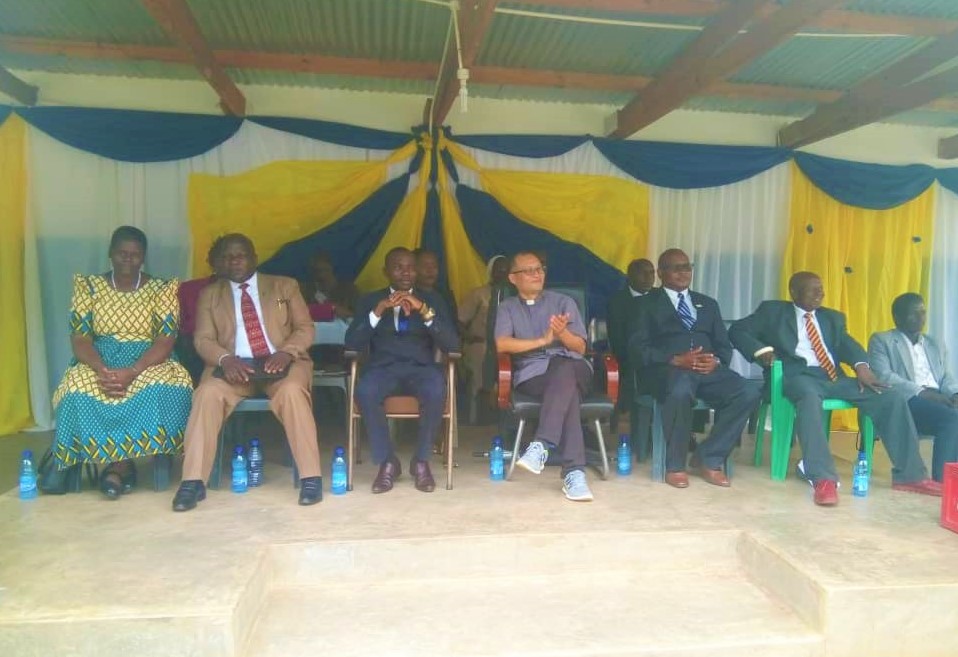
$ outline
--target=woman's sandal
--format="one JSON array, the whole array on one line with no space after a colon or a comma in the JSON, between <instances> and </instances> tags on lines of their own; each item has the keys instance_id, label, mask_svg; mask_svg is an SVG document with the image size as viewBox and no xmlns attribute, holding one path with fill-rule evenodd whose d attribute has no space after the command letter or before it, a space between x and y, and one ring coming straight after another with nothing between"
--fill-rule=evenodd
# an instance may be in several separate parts
<instances>
[{"instance_id":1,"label":"woman's sandal","mask_svg":"<svg viewBox=\"0 0 958 657\"><path fill-rule=\"evenodd\" d=\"M100 490L109 500L116 500L123 494L129 493L133 488L136 482L136 471L135 466L131 461L127 461L124 468L118 463L109 464L100 477Z\"/></svg>"}]
</instances>

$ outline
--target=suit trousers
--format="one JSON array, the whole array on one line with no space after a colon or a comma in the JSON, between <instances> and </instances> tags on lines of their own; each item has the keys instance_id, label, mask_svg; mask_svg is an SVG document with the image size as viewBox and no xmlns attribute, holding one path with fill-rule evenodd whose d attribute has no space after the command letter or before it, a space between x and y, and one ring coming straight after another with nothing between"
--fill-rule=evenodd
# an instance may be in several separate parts
<instances>
[{"instance_id":1,"label":"suit trousers","mask_svg":"<svg viewBox=\"0 0 958 657\"><path fill-rule=\"evenodd\" d=\"M938 402L924 399L916 395L908 400L908 405L917 430L919 434L934 436L932 463L932 476L935 481L941 482L944 464L950 462L958 462L958 409Z\"/></svg>"},{"instance_id":2,"label":"suit trousers","mask_svg":"<svg viewBox=\"0 0 958 657\"><path fill-rule=\"evenodd\" d=\"M902 393L892 390L885 390L880 395L868 389L860 391L858 379L841 375L832 383L822 368L808 367L796 374L785 374L782 392L796 407L796 429L801 447L806 475L813 481L821 479L837 481L838 476L827 440L822 418L822 401L827 398L839 399L851 403L872 419L893 465L892 474L894 483L915 482L928 477L920 456L916 430L906 399Z\"/></svg>"},{"instance_id":3,"label":"suit trousers","mask_svg":"<svg viewBox=\"0 0 958 657\"><path fill-rule=\"evenodd\" d=\"M593 371L585 360L554 356L550 361L547 371L543 374L524 381L516 387L516 391L542 400L536 439L558 446L563 467L562 472L563 476L571 470L584 469L586 464L584 440L581 422L580 402L592 387Z\"/></svg>"},{"instance_id":4,"label":"suit trousers","mask_svg":"<svg viewBox=\"0 0 958 657\"><path fill-rule=\"evenodd\" d=\"M198 388L194 391L192 408L185 432L184 449L183 480L207 480L215 459L217 444L223 424L239 402L253 394L254 388L251 384L233 385L222 379L213 377L209 368ZM286 376L265 386L270 408L282 424L301 478L321 475L317 430L311 404L312 362L307 360L297 360L292 363Z\"/></svg>"},{"instance_id":5,"label":"suit trousers","mask_svg":"<svg viewBox=\"0 0 958 657\"><path fill-rule=\"evenodd\" d=\"M684 471L687 466L689 439L691 435L693 415L692 408L696 398L702 399L716 411L716 421L707 439L698 446L695 453L701 464L710 469L721 469L728 455L741 437L749 418L760 402L761 391L756 387L748 385L747 381L735 372L721 365L709 374L700 374L668 365L665 375L665 385L659 389L659 395L664 435L667 443L666 470L670 472Z\"/></svg>"},{"instance_id":6,"label":"suit trousers","mask_svg":"<svg viewBox=\"0 0 958 657\"><path fill-rule=\"evenodd\" d=\"M429 462L445 408L446 386L445 375L435 363L424 364L396 362L388 365L368 367L361 373L355 389L356 398L369 439L372 460L377 466L394 457L394 447L390 441L389 430L384 404L386 397L397 394L407 394L418 398L420 413L417 446L414 459Z\"/></svg>"}]
</instances>

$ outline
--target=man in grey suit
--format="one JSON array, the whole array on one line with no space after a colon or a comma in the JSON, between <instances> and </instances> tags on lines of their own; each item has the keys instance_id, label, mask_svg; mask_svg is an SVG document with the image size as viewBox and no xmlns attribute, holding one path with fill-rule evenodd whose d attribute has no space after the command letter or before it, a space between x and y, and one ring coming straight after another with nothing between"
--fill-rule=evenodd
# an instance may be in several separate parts
<instances>
[{"instance_id":1,"label":"man in grey suit","mask_svg":"<svg viewBox=\"0 0 958 657\"><path fill-rule=\"evenodd\" d=\"M918 433L934 436L932 475L935 481L941 482L944 463L958 461L958 381L947 371L945 346L930 336L921 333L927 316L923 298L917 293L904 293L892 302L892 313L896 329L873 334L869 342L869 358L877 377L905 395Z\"/></svg>"},{"instance_id":2,"label":"man in grey suit","mask_svg":"<svg viewBox=\"0 0 958 657\"><path fill-rule=\"evenodd\" d=\"M929 495L942 496L941 485L928 477L918 449L917 434L904 395L879 381L870 368L866 351L847 333L845 315L822 306L824 291L820 276L810 272L799 272L790 277L789 288L792 301L766 301L751 315L733 324L730 330L730 340L745 357L768 367L776 357L781 359L783 367L783 393L796 406L796 427L802 451L806 473L813 483L815 503L821 506L833 506L838 503L837 485L838 477L822 422L822 401L827 398L836 398L852 403L873 420L893 464L893 489ZM857 378L846 377L840 366L841 362L853 365Z\"/></svg>"}]
</instances>

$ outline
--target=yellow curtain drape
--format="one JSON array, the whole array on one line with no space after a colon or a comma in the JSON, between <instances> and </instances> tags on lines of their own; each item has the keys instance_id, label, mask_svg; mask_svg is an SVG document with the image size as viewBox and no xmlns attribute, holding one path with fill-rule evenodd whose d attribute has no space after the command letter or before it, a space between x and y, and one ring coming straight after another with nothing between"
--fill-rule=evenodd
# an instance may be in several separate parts
<instances>
[{"instance_id":1,"label":"yellow curtain drape","mask_svg":"<svg viewBox=\"0 0 958 657\"><path fill-rule=\"evenodd\" d=\"M385 182L388 166L416 154L416 143L412 141L391 154L387 160L375 162L355 161L289 161L275 162L234 176L190 175L188 192L189 218L193 244L193 274L205 273L208 248L217 236L233 232L245 233L255 243L259 260L266 260L285 244L304 237L330 225L370 196Z\"/></svg>"},{"instance_id":2,"label":"yellow curtain drape","mask_svg":"<svg viewBox=\"0 0 958 657\"><path fill-rule=\"evenodd\" d=\"M456 163L477 171L484 190L490 194L512 214L524 222L548 232L566 241L582 245L606 263L624 272L636 254L643 254L647 251L649 227L649 187L643 184L609 176L482 169L465 150L453 142L445 140L445 144Z\"/></svg>"},{"instance_id":3,"label":"yellow curtain drape","mask_svg":"<svg viewBox=\"0 0 958 657\"><path fill-rule=\"evenodd\" d=\"M813 271L822 278L825 290L825 306L842 311L847 316L849 333L866 348L871 333L893 327L890 308L893 299L906 291L918 292L927 298L930 275L934 209L934 186L903 205L887 210L873 210L844 205L816 187L793 162L789 235L782 270L782 298L788 298L788 279L795 271ZM836 420L836 426L854 426L854 416L850 413Z\"/></svg>"},{"instance_id":4,"label":"yellow curtain drape","mask_svg":"<svg viewBox=\"0 0 958 657\"><path fill-rule=\"evenodd\" d=\"M30 400L27 356L26 323L24 288L24 242L26 215L27 176L25 159L26 137L26 124L19 116L12 114L0 127L0 216L4 229L0 235L0 305L5 310L0 315L0 360L3 364L3 374L0 378L0 436L15 432L33 424Z\"/></svg>"},{"instance_id":5,"label":"yellow curtain drape","mask_svg":"<svg viewBox=\"0 0 958 657\"><path fill-rule=\"evenodd\" d=\"M471 290L487 283L486 265L472 245L463 224L458 204L452 189L450 179L445 167L439 166L438 189L444 247L446 258L446 264L449 286L459 303Z\"/></svg>"},{"instance_id":6,"label":"yellow curtain drape","mask_svg":"<svg viewBox=\"0 0 958 657\"><path fill-rule=\"evenodd\" d=\"M386 286L388 281L384 273L385 255L393 248L401 246L411 249L420 247L427 202L428 186L431 169L431 160L427 147L419 170L417 187L405 197L376 248L365 264L355 281L357 288L362 291L372 291Z\"/></svg>"}]
</instances>

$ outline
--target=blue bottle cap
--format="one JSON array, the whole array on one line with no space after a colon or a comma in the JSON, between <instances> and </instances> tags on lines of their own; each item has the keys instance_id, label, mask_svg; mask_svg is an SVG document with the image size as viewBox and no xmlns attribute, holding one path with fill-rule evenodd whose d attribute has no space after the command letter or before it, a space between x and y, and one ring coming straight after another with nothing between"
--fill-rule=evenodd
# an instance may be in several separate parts
<instances>
[{"instance_id":1,"label":"blue bottle cap","mask_svg":"<svg viewBox=\"0 0 958 657\"><path fill-rule=\"evenodd\" d=\"M621 434L620 437L620 444L626 443L627 445L629 442L629 436L626 434Z\"/></svg>"},{"instance_id":2,"label":"blue bottle cap","mask_svg":"<svg viewBox=\"0 0 958 657\"><path fill-rule=\"evenodd\" d=\"M341 446L337 446L334 450L334 456L337 457L342 457L345 455L345 451L343 447Z\"/></svg>"},{"instance_id":3,"label":"blue bottle cap","mask_svg":"<svg viewBox=\"0 0 958 657\"><path fill-rule=\"evenodd\" d=\"M496 447L501 447L502 445L502 441L501 437L497 436L493 438L493 446Z\"/></svg>"},{"instance_id":4,"label":"blue bottle cap","mask_svg":"<svg viewBox=\"0 0 958 657\"><path fill-rule=\"evenodd\" d=\"M260 443L258 439L253 437L250 441L250 447L259 447Z\"/></svg>"},{"instance_id":5,"label":"blue bottle cap","mask_svg":"<svg viewBox=\"0 0 958 657\"><path fill-rule=\"evenodd\" d=\"M234 455L240 455L244 453L244 449L242 445L236 445L234 448Z\"/></svg>"},{"instance_id":6,"label":"blue bottle cap","mask_svg":"<svg viewBox=\"0 0 958 657\"><path fill-rule=\"evenodd\" d=\"M25 449L22 453L22 460L28 460L26 459L32 460L33 458L33 453L31 449Z\"/></svg>"}]
</instances>

